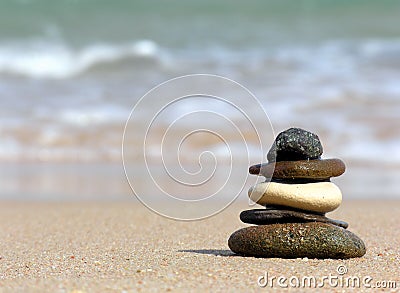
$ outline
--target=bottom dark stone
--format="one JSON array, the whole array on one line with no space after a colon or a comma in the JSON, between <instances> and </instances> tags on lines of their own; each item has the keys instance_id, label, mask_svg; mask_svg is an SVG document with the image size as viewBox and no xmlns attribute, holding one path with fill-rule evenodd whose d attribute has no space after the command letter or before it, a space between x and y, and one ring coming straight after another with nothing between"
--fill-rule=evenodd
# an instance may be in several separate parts
<instances>
[{"instance_id":1,"label":"bottom dark stone","mask_svg":"<svg viewBox=\"0 0 400 293\"><path fill-rule=\"evenodd\" d=\"M335 225L317 222L311 222L307 223L298 223L276 224L249 227L238 230L231 235L228 241L228 245L232 251L240 255L273 258L299 258L303 257L325 259L329 258L334 259L344 259L364 256L366 252L365 245L361 239L351 232Z\"/></svg>"},{"instance_id":2,"label":"bottom dark stone","mask_svg":"<svg viewBox=\"0 0 400 293\"><path fill-rule=\"evenodd\" d=\"M246 210L241 212L240 217L241 221L245 223L251 224L262 225L280 223L312 222L319 222L328 223L339 226L344 228L348 228L348 223L339 220L335 220L328 218L323 215L307 212L297 210L279 209L268 208L270 209L262 209Z\"/></svg>"}]
</instances>

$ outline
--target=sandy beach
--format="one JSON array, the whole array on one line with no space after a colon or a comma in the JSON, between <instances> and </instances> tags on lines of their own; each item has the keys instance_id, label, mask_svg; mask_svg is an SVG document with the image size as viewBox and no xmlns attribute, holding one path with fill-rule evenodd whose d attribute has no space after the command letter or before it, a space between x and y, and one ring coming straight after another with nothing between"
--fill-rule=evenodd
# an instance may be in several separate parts
<instances>
[{"instance_id":1,"label":"sandy beach","mask_svg":"<svg viewBox=\"0 0 400 293\"><path fill-rule=\"evenodd\" d=\"M290 285L286 282L289 288L282 288L275 283L269 282L264 289L257 284L259 277L268 274L268 278L283 276L293 280L312 275L318 282L325 276L359 277L362 283L363 278L370 276L369 286L388 285L388 281L396 281L399 289L400 236L398 220L400 201L345 201L339 209L329 216L350 222L349 229L363 239L367 247L367 253L363 258L344 260L289 259L267 259L235 256L228 248L227 240L231 233L245 225L238 220L240 211L248 208L247 202L237 202L219 214L206 220L191 222L179 222L161 217L135 202L99 203L84 202L78 203L44 203L2 202L0 209L0 292L102 292L171 291L175 292L202 291L262 291L272 287L282 290L290 289ZM322 288L336 292L350 289L344 287L326 285ZM342 276L338 272L338 266L345 266L345 272ZM361 282L361 289L367 290Z\"/></svg>"}]
</instances>

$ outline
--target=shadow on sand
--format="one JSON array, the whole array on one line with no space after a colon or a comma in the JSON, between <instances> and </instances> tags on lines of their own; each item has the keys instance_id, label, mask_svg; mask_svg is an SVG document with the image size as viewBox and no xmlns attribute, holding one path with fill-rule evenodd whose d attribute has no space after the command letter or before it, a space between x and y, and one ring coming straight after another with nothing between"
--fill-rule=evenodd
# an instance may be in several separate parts
<instances>
[{"instance_id":1,"label":"shadow on sand","mask_svg":"<svg viewBox=\"0 0 400 293\"><path fill-rule=\"evenodd\" d=\"M228 257L235 256L237 255L230 250L225 250L207 249L199 249L197 250L178 250L178 252L187 252L191 253L204 254L217 256L221 256Z\"/></svg>"}]
</instances>

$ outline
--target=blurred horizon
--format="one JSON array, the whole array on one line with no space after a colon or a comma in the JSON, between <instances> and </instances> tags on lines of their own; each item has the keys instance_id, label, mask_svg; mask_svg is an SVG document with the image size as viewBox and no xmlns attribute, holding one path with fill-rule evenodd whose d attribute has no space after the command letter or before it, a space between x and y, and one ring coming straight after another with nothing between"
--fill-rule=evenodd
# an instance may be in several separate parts
<instances>
[{"instance_id":1,"label":"blurred horizon","mask_svg":"<svg viewBox=\"0 0 400 293\"><path fill-rule=\"evenodd\" d=\"M169 79L188 74L205 73L220 75L238 82L255 94L269 117L276 134L292 126L304 128L318 134L324 146L324 157L340 157L348 166L348 172L336 181L343 186L344 194L350 198L400 198L398 178L400 171L400 1L333 1L210 1L135 1L77 0L61 1L39 0L5 0L0 5L0 144L0 198L71 198L80 199L79 192L85 193L84 198L97 199L96 194L119 196L129 191L121 165L121 143L125 123L135 103L152 88ZM183 163L196 166L198 160L192 156L205 149L212 150L224 165L229 154L212 139L205 139L182 150ZM256 140L249 134L247 138L251 162L258 163ZM242 120L227 109L211 103L210 107L240 124ZM177 140L190 126L197 127L200 119L185 124L175 132ZM171 114L171 120L180 110L197 110L198 104L194 103ZM150 100L142 115L150 114L153 104ZM232 133L225 127L220 133L231 138ZM157 150L160 142L155 140L149 147ZM167 125L165 121L158 125L161 132ZM263 141L264 148L268 149L272 141ZM248 171L244 161L243 172ZM136 165L133 157L129 164Z\"/></svg>"}]
</instances>

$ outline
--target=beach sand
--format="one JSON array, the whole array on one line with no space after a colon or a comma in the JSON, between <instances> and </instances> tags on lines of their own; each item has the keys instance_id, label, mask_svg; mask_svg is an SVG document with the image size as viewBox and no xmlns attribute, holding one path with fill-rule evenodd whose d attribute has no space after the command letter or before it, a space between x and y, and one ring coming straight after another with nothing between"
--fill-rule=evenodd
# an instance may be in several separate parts
<instances>
[{"instance_id":1,"label":"beach sand","mask_svg":"<svg viewBox=\"0 0 400 293\"><path fill-rule=\"evenodd\" d=\"M246 202L237 202L219 214L206 220L191 222L180 222L160 217L137 202L67 203L28 203L2 202L0 208L0 292L97 292L176 291L180 292L195 291L236 291L240 292L263 291L271 287L271 282L264 288L260 288L257 283L258 278L268 272L268 277L294 277L314 276L318 282L325 276L340 276L337 270L338 266L346 266L347 272L342 276L371 277L370 285L374 286L377 281L397 281L397 288L400 288L400 231L399 227L400 201L344 201L341 207L329 216L350 222L349 230L360 236L367 245L367 253L363 258L344 260L287 259L267 259L235 256L228 248L227 241L231 233L246 225L239 221L239 211L249 208ZM326 281L324 288L335 292L349 289L329 286ZM275 280L273 287L280 289Z\"/></svg>"}]
</instances>

